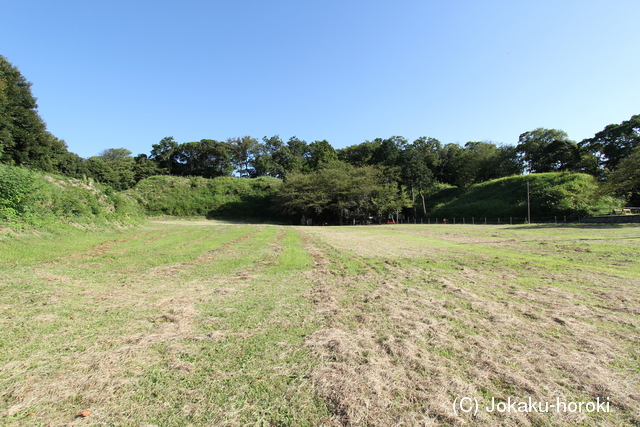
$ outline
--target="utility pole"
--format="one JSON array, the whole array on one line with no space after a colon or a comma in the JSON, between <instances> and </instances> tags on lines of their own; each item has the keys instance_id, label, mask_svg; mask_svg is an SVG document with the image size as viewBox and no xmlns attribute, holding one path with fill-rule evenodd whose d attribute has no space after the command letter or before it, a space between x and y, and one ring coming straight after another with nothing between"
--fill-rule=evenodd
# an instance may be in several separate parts
<instances>
[{"instance_id":1,"label":"utility pole","mask_svg":"<svg viewBox=\"0 0 640 427\"><path fill-rule=\"evenodd\" d=\"M531 224L531 220L530 205L530 188L529 181L527 181L527 199L528 217L528 224Z\"/></svg>"}]
</instances>

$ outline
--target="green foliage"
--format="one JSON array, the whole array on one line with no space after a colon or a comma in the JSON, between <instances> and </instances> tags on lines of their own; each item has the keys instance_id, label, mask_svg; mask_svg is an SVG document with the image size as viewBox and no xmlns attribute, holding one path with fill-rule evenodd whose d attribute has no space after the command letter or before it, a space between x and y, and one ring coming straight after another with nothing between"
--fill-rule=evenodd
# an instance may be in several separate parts
<instances>
[{"instance_id":1,"label":"green foliage","mask_svg":"<svg viewBox=\"0 0 640 427\"><path fill-rule=\"evenodd\" d=\"M38 146L42 144L47 137L44 123L37 113L37 106L35 97L31 93L31 83L24 78L16 67L12 66L4 57L0 55L0 146L2 153L2 162L20 165L29 165L35 163L39 163Z\"/></svg>"},{"instance_id":2,"label":"green foliage","mask_svg":"<svg viewBox=\"0 0 640 427\"><path fill-rule=\"evenodd\" d=\"M69 168L70 154L65 143L46 131L45 123L38 114L36 99L31 92L31 84L21 74L17 67L12 66L5 57L0 56L0 162L7 164L21 165L49 172L60 171Z\"/></svg>"},{"instance_id":3,"label":"green foliage","mask_svg":"<svg viewBox=\"0 0 640 427\"><path fill-rule=\"evenodd\" d=\"M176 159L179 145L174 139L173 137L165 137L157 144L153 144L149 158L157 163L159 167L164 169L171 174L177 174L178 170L177 161Z\"/></svg>"},{"instance_id":4,"label":"green foliage","mask_svg":"<svg viewBox=\"0 0 640 427\"><path fill-rule=\"evenodd\" d=\"M600 192L597 180L591 175L576 173L564 173L554 172L502 178L464 188L445 188L434 194L428 201L428 212L430 217L490 217L494 218L527 217L527 181L530 187L531 216L537 218L559 216L586 216L599 211L609 211L621 203L617 200Z\"/></svg>"},{"instance_id":5,"label":"green foliage","mask_svg":"<svg viewBox=\"0 0 640 427\"><path fill-rule=\"evenodd\" d=\"M372 216L380 218L410 205L409 200L399 192L397 182L387 180L386 173L382 169L372 166L356 168L338 161L326 164L318 170L308 173L295 173L288 175L277 197L278 208L283 214L295 217L302 217L313 218L317 222L340 222L358 220L366 220Z\"/></svg>"},{"instance_id":6,"label":"green foliage","mask_svg":"<svg viewBox=\"0 0 640 427\"><path fill-rule=\"evenodd\" d=\"M255 169L253 164L255 148L258 146L258 140L249 136L245 136L241 138L231 138L227 140L231 150L232 156L232 160L236 173L241 177L250 177L255 175Z\"/></svg>"},{"instance_id":7,"label":"green foliage","mask_svg":"<svg viewBox=\"0 0 640 427\"><path fill-rule=\"evenodd\" d=\"M134 223L143 219L142 211L134 200L107 187L90 181L73 179L55 175L49 175L14 166L0 165L0 217L6 221L6 225L13 227L53 226L69 223L89 225L104 225L117 222L122 223Z\"/></svg>"},{"instance_id":8,"label":"green foliage","mask_svg":"<svg viewBox=\"0 0 640 427\"><path fill-rule=\"evenodd\" d=\"M268 177L250 178L219 177L211 179L196 177L189 178L165 176L153 176L140 181L135 187L126 192L138 201L148 215L201 216L224 218L273 218L278 215L271 209L273 197L281 184L280 180Z\"/></svg>"},{"instance_id":9,"label":"green foliage","mask_svg":"<svg viewBox=\"0 0 640 427\"><path fill-rule=\"evenodd\" d=\"M403 183L411 189L412 193L416 192L422 195L431 191L436 184L434 171L440 166L441 160L439 153L442 144L436 139L423 137L418 139L411 144L406 146L403 155L402 169Z\"/></svg>"},{"instance_id":10,"label":"green foliage","mask_svg":"<svg viewBox=\"0 0 640 427\"><path fill-rule=\"evenodd\" d=\"M7 219L14 219L28 212L32 207L31 195L34 188L34 179L33 174L28 170L23 168L0 165L0 218Z\"/></svg>"},{"instance_id":11,"label":"green foliage","mask_svg":"<svg viewBox=\"0 0 640 427\"><path fill-rule=\"evenodd\" d=\"M619 124L610 124L592 138L583 140L580 145L584 147L601 158L603 167L611 171L616 170L618 165L622 160L631 156L633 150L640 145L640 115L634 115L630 119Z\"/></svg>"},{"instance_id":12,"label":"green foliage","mask_svg":"<svg viewBox=\"0 0 640 427\"><path fill-rule=\"evenodd\" d=\"M534 130L526 132L520 135L517 150L528 171L532 173L539 173L563 170L574 162L574 153L577 149L577 145L572 141L568 139L568 135L563 130L553 129L538 128ZM560 150L557 153L552 147L556 147Z\"/></svg>"},{"instance_id":13,"label":"green foliage","mask_svg":"<svg viewBox=\"0 0 640 427\"><path fill-rule=\"evenodd\" d=\"M350 164L354 166L359 167L370 165L373 165L375 161L374 157L381 144L381 140L377 139L374 142L366 141L360 144L350 146L337 150L337 155L339 160Z\"/></svg>"},{"instance_id":14,"label":"green foliage","mask_svg":"<svg viewBox=\"0 0 640 427\"><path fill-rule=\"evenodd\" d=\"M325 163L329 163L337 161L338 159L335 149L331 146L327 140L320 141L315 141L308 145L309 156L307 162L307 166L309 170L314 170L318 169L319 165Z\"/></svg>"},{"instance_id":15,"label":"green foliage","mask_svg":"<svg viewBox=\"0 0 640 427\"><path fill-rule=\"evenodd\" d=\"M640 145L632 151L630 156L621 160L618 164L616 170L609 176L607 181L603 185L605 191L624 197L631 204L636 206L640 205Z\"/></svg>"}]
</instances>

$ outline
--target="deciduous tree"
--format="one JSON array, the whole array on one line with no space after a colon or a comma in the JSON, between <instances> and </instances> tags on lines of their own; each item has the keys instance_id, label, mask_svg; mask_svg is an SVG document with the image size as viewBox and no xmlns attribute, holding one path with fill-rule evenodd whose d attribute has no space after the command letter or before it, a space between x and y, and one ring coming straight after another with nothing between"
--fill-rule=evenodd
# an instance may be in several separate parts
<instances>
[{"instance_id":1,"label":"deciduous tree","mask_svg":"<svg viewBox=\"0 0 640 427\"><path fill-rule=\"evenodd\" d=\"M611 171L615 170L620 162L631 155L633 150L640 145L640 115L634 115L630 119L619 124L610 124L592 138L583 140L580 145L599 157L601 166Z\"/></svg>"}]
</instances>

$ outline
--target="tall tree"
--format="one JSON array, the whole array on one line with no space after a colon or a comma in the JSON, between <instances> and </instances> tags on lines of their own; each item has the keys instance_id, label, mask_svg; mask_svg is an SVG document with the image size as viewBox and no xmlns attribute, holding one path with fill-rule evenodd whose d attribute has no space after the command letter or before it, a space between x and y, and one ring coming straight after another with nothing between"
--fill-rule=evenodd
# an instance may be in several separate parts
<instances>
[{"instance_id":1,"label":"tall tree","mask_svg":"<svg viewBox=\"0 0 640 427\"><path fill-rule=\"evenodd\" d=\"M434 138L420 137L411 144L404 146L404 150L402 158L402 171L403 183L410 189L414 208L414 216L416 212L416 196L420 195L420 203L423 214L426 215L425 195L432 191L435 187L436 181L434 172L440 165L442 161L440 153L442 147L440 141Z\"/></svg>"},{"instance_id":2,"label":"tall tree","mask_svg":"<svg viewBox=\"0 0 640 427\"><path fill-rule=\"evenodd\" d=\"M175 141L173 137L165 137L158 143L152 145L152 149L149 158L158 164L158 167L165 170L170 174L179 174L179 167L177 159L179 144Z\"/></svg>"},{"instance_id":3,"label":"tall tree","mask_svg":"<svg viewBox=\"0 0 640 427\"><path fill-rule=\"evenodd\" d=\"M469 186L476 177L466 168L468 151L456 143L447 143L442 147L441 154L441 164L436 174L437 180L443 183L461 187Z\"/></svg>"},{"instance_id":4,"label":"tall tree","mask_svg":"<svg viewBox=\"0 0 640 427\"><path fill-rule=\"evenodd\" d=\"M253 164L255 149L258 144L258 140L249 136L245 136L240 138L231 138L227 140L231 151L233 165L237 174L241 177L249 177L255 175L255 169Z\"/></svg>"},{"instance_id":5,"label":"tall tree","mask_svg":"<svg viewBox=\"0 0 640 427\"><path fill-rule=\"evenodd\" d=\"M31 84L21 74L17 67L13 66L4 56L0 56L0 162L22 165L47 171L55 171L58 163L68 152L65 144L46 131L45 123L38 114L36 99L31 92Z\"/></svg>"},{"instance_id":6,"label":"tall tree","mask_svg":"<svg viewBox=\"0 0 640 427\"><path fill-rule=\"evenodd\" d=\"M321 141L315 141L308 145L308 168L311 170L316 170L320 164L324 164L331 163L337 161L338 157L335 150L326 139Z\"/></svg>"},{"instance_id":7,"label":"tall tree","mask_svg":"<svg viewBox=\"0 0 640 427\"><path fill-rule=\"evenodd\" d=\"M381 140L374 140L373 142L367 141L359 144L353 145L337 150L338 159L357 167L365 166L374 164L375 160L374 158L381 144Z\"/></svg>"},{"instance_id":8,"label":"tall tree","mask_svg":"<svg viewBox=\"0 0 640 427\"><path fill-rule=\"evenodd\" d=\"M402 153L407 143L406 139L400 136L393 136L386 139L375 139L374 142L380 144L373 157L373 164L389 167L393 167L400 166L402 162Z\"/></svg>"},{"instance_id":9,"label":"tall tree","mask_svg":"<svg viewBox=\"0 0 640 427\"><path fill-rule=\"evenodd\" d=\"M294 136L290 138L288 142L284 143L278 134L269 138L265 136L262 143L258 144L255 150L254 158L255 176L271 176L279 178L284 178L287 173L297 171L304 171L308 169L309 151L309 146L305 141L301 140Z\"/></svg>"},{"instance_id":10,"label":"tall tree","mask_svg":"<svg viewBox=\"0 0 640 427\"><path fill-rule=\"evenodd\" d=\"M478 183L511 175L520 174L522 170L520 162L517 159L515 147L507 146L500 147L491 142L485 141L481 142L469 142L465 144L466 157L466 161L463 167L464 173L467 177L471 179L471 183Z\"/></svg>"},{"instance_id":11,"label":"tall tree","mask_svg":"<svg viewBox=\"0 0 640 427\"><path fill-rule=\"evenodd\" d=\"M634 148L640 146L640 114L631 117L630 119L619 124L610 124L592 138L581 141L580 145L599 157L602 166L611 171L616 170L618 163L624 159L630 156Z\"/></svg>"},{"instance_id":12,"label":"tall tree","mask_svg":"<svg viewBox=\"0 0 640 427\"><path fill-rule=\"evenodd\" d=\"M576 163L576 159L579 159L577 144L569 139L567 134L563 130L554 129L537 128L537 129L521 134L519 138L519 143L516 148L526 169L530 173L549 172L569 169L574 170Z\"/></svg>"},{"instance_id":13,"label":"tall tree","mask_svg":"<svg viewBox=\"0 0 640 427\"><path fill-rule=\"evenodd\" d=\"M640 146L634 148L629 156L619 161L615 171L609 175L607 180L603 186L611 193L625 197L630 205L635 206L640 206Z\"/></svg>"},{"instance_id":14,"label":"tall tree","mask_svg":"<svg viewBox=\"0 0 640 427\"><path fill-rule=\"evenodd\" d=\"M162 175L168 172L165 168L160 168L157 163L152 160L150 160L146 154L140 154L133 158L135 162L133 169L135 180L136 183L143 179L156 175Z\"/></svg>"},{"instance_id":15,"label":"tall tree","mask_svg":"<svg viewBox=\"0 0 640 427\"><path fill-rule=\"evenodd\" d=\"M97 156L93 156L87 160L87 168L90 175L100 182L110 186L117 190L124 190L133 187L136 182L134 169L135 161L131 156L132 152L124 148L113 148L104 150Z\"/></svg>"},{"instance_id":16,"label":"tall tree","mask_svg":"<svg viewBox=\"0 0 640 427\"><path fill-rule=\"evenodd\" d=\"M204 139L199 141L180 144L176 151L176 159L181 175L202 176L207 178L232 175L233 169L231 146L227 143L208 139Z\"/></svg>"},{"instance_id":17,"label":"tall tree","mask_svg":"<svg viewBox=\"0 0 640 427\"><path fill-rule=\"evenodd\" d=\"M388 182L381 168L370 166L358 168L336 161L309 173L293 172L287 175L277 197L278 206L283 214L295 216L304 216L308 218L313 218L315 222L343 223L355 220L365 220L372 216L381 218L400 209L410 205L401 193L396 182Z\"/></svg>"}]
</instances>

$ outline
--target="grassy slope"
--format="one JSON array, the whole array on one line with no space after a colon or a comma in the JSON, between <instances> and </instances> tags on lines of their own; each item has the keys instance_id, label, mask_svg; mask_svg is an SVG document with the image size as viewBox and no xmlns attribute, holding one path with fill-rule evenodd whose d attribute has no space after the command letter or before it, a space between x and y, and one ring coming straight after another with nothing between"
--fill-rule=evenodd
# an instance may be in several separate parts
<instances>
[{"instance_id":1,"label":"grassy slope","mask_svg":"<svg viewBox=\"0 0 640 427\"><path fill-rule=\"evenodd\" d=\"M533 218L560 216L586 216L601 210L608 211L619 206L619 201L610 198L597 196L598 188L596 180L591 175L571 173L543 173L503 178L474 185L468 188L446 188L431 196L427 203L427 210L430 217L477 217L503 218L527 216L527 182L530 182L531 214Z\"/></svg>"},{"instance_id":2,"label":"grassy slope","mask_svg":"<svg viewBox=\"0 0 640 427\"><path fill-rule=\"evenodd\" d=\"M265 177L250 179L227 177L208 179L197 177L190 178L166 176L154 176L141 181L132 189L126 192L135 198L143 207L148 215L203 216L214 218L256 218L265 219L277 217L271 209L271 199L279 187L281 181L274 178Z\"/></svg>"},{"instance_id":3,"label":"grassy slope","mask_svg":"<svg viewBox=\"0 0 640 427\"><path fill-rule=\"evenodd\" d=\"M118 193L108 187L88 180L84 181L51 174L45 174L19 167L0 165L0 217L5 220L4 226L13 229L28 227L45 228L64 228L70 224L79 227L137 223L143 220L143 212L132 198Z\"/></svg>"},{"instance_id":4,"label":"grassy slope","mask_svg":"<svg viewBox=\"0 0 640 427\"><path fill-rule=\"evenodd\" d=\"M209 425L350 426L497 425L614 426L639 423L640 388L638 318L640 306L638 257L640 250L637 227L419 226L334 227L291 227L227 224L214 221L157 221L138 228L104 233L72 233L64 237L23 235L0 246L0 425ZM463 397L492 399L591 401L606 397L611 403L611 413L480 413L477 417L453 412L452 402ZM92 412L88 419L76 418L82 409Z\"/></svg>"}]
</instances>

